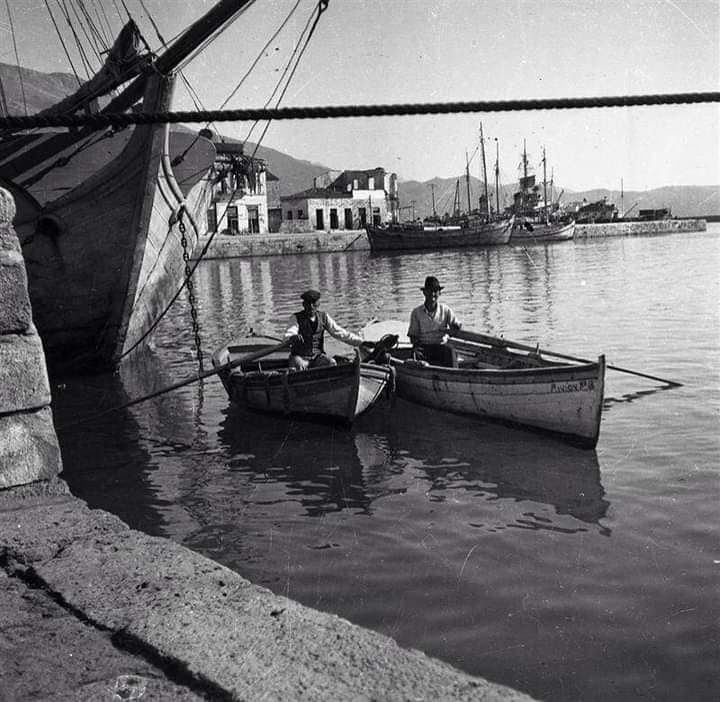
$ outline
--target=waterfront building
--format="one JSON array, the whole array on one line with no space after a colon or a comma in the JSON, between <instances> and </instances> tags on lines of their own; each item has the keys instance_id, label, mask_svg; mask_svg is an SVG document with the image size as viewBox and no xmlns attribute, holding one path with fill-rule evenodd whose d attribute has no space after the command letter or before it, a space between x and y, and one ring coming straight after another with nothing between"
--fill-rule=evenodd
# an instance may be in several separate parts
<instances>
[{"instance_id":1,"label":"waterfront building","mask_svg":"<svg viewBox=\"0 0 720 702\"><path fill-rule=\"evenodd\" d=\"M350 230L362 229L368 224L378 225L397 220L398 204L397 174L389 174L382 167L368 170L329 171L314 178L313 186L308 190L281 197L282 217L281 231L287 233L297 233L317 231Z\"/></svg>"},{"instance_id":2,"label":"waterfront building","mask_svg":"<svg viewBox=\"0 0 720 702\"><path fill-rule=\"evenodd\" d=\"M213 190L212 202L207 214L208 233L217 230L221 233L233 235L244 234L268 233L273 223L279 230L279 200L276 177L267 171L265 160L245 155L242 143L215 141L216 157L211 174ZM269 201L269 190L274 192L274 200Z\"/></svg>"}]
</instances>

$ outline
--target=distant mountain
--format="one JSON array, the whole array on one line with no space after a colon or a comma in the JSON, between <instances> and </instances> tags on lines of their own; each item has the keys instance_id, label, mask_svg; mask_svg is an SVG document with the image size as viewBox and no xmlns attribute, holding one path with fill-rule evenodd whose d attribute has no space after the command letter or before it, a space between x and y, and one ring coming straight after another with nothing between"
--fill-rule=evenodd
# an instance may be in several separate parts
<instances>
[{"instance_id":1,"label":"distant mountain","mask_svg":"<svg viewBox=\"0 0 720 702\"><path fill-rule=\"evenodd\" d=\"M604 189L575 191L555 185L552 190L548 189L548 198L560 199L561 204L572 202L594 202L604 198L631 216L641 209L670 208L673 215L680 217L692 217L720 215L720 186L667 186L647 191L625 191L622 197L620 191ZM459 193L460 209L467 211L467 186L464 178L435 179L426 182L403 181L398 184L402 219L411 219L413 215L421 218L433 213L433 192L435 200L435 211L440 215L452 212L456 189ZM500 184L500 208L510 205L518 184ZM477 208L479 195L485 191L482 181L470 176L470 199L472 208ZM496 207L495 185L489 185L489 198L492 209Z\"/></svg>"},{"instance_id":2,"label":"distant mountain","mask_svg":"<svg viewBox=\"0 0 720 702\"><path fill-rule=\"evenodd\" d=\"M17 66L0 62L0 81L9 113L19 115L30 114L49 107L74 91L78 84L74 76L64 73L45 73L22 68L22 82ZM642 192L625 192L623 202L626 213L635 204L634 213L639 209L670 207L674 216L693 217L708 215L720 215L720 186L668 186ZM399 181L401 219L432 215L434 193L436 213L452 212L456 189L459 195L461 210L467 210L467 186L463 178L435 178L425 182ZM261 146L258 150L257 156L265 160L270 171L279 178L280 194L285 195L311 188L314 177L332 169L324 165L294 158L277 150ZM603 190L577 191L555 186L554 191L555 200L562 191L561 203L586 200L591 203L605 197L621 209L620 191ZM479 195L483 190L482 181L470 176L470 197L472 208L477 208ZM500 208L510 204L517 183L500 185ZM496 200L494 189L490 186L489 199L494 209ZM245 152L251 154L256 145L247 143Z\"/></svg>"},{"instance_id":3,"label":"distant mountain","mask_svg":"<svg viewBox=\"0 0 720 702\"><path fill-rule=\"evenodd\" d=\"M8 115L25 115L27 106L27 114L33 114L49 107L76 90L79 84L77 80L73 75L65 73L46 73L24 68L18 69L17 65L0 63L0 83L2 84Z\"/></svg>"}]
</instances>

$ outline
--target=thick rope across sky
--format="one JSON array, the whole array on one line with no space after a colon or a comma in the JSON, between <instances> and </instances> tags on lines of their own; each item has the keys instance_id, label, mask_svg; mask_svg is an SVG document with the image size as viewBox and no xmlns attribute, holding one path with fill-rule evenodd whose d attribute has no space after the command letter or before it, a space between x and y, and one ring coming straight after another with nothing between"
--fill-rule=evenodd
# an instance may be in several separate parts
<instances>
[{"instance_id":1,"label":"thick rope across sky","mask_svg":"<svg viewBox=\"0 0 720 702\"><path fill-rule=\"evenodd\" d=\"M331 106L267 108L251 108L235 110L161 112L151 113L107 113L66 115L24 116L9 116L0 118L0 129L17 130L44 127L123 127L133 124L174 123L200 123L238 121L328 119L358 117L376 117L468 113L480 113L625 107L642 106L659 106L710 103L720 103L720 92L691 93L621 96L461 102Z\"/></svg>"}]
</instances>

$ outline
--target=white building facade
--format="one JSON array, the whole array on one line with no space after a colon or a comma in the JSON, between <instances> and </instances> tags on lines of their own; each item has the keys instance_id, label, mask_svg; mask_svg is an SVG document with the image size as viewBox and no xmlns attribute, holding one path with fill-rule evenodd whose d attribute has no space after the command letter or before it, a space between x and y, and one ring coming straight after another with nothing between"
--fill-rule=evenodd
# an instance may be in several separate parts
<instances>
[{"instance_id":1,"label":"white building facade","mask_svg":"<svg viewBox=\"0 0 720 702\"><path fill-rule=\"evenodd\" d=\"M397 219L398 195L396 174L387 174L382 167L364 171L330 171L314 179L313 187L308 190L281 198L281 208L282 214L281 231L288 233L297 232L359 230L370 224L383 224Z\"/></svg>"}]
</instances>

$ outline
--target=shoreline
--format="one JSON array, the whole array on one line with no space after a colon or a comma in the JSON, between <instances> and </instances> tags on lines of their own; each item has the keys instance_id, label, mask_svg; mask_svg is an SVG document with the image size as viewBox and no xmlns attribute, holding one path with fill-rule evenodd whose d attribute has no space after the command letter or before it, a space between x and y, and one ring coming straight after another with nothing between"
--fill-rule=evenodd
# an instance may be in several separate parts
<instances>
[{"instance_id":1,"label":"shoreline","mask_svg":"<svg viewBox=\"0 0 720 702\"><path fill-rule=\"evenodd\" d=\"M235 235L217 234L213 239L203 260L247 257L366 251L371 250L364 230L354 230L319 231L303 233L243 234ZM581 240L625 236L659 236L681 233L706 231L707 223L703 218L648 221L616 222L601 224L577 224L574 240ZM194 257L196 261L199 253L208 242L210 236L201 236Z\"/></svg>"}]
</instances>

